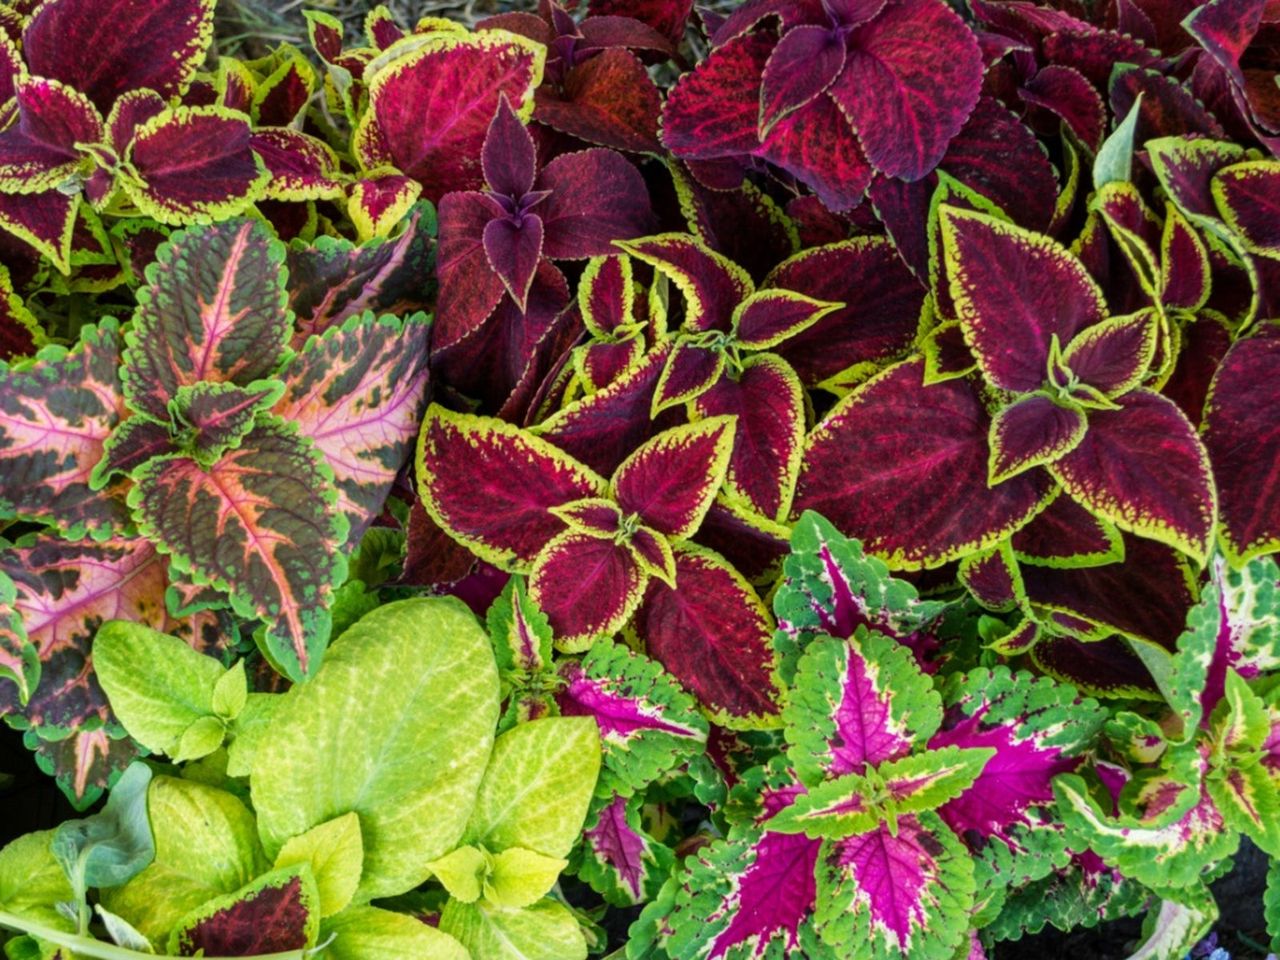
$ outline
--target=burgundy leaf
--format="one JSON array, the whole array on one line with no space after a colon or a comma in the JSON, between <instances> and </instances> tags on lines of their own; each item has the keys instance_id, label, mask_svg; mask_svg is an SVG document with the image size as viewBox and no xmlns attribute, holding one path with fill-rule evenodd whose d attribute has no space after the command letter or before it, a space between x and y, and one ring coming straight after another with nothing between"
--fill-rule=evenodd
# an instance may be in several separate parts
<instances>
[{"instance_id":1,"label":"burgundy leaf","mask_svg":"<svg viewBox=\"0 0 1280 960\"><path fill-rule=\"evenodd\" d=\"M1041 69L1018 90L1025 102L1053 112L1067 124L1085 146L1095 150L1101 145L1106 132L1106 105L1095 87L1078 71L1068 66L1048 65ZM1128 111L1116 115L1126 116Z\"/></svg>"},{"instance_id":2,"label":"burgundy leaf","mask_svg":"<svg viewBox=\"0 0 1280 960\"><path fill-rule=\"evenodd\" d=\"M766 136L779 120L809 103L829 87L844 69L846 58L845 39L843 34L824 26L803 25L786 32L771 54L764 70L761 94L760 126L761 136Z\"/></svg>"},{"instance_id":3,"label":"burgundy leaf","mask_svg":"<svg viewBox=\"0 0 1280 960\"><path fill-rule=\"evenodd\" d=\"M531 570L529 580L530 597L546 615L558 640L570 644L580 644L602 635L612 635L621 629L640 602L646 577L628 546L612 538L569 530L545 546Z\"/></svg>"},{"instance_id":4,"label":"burgundy leaf","mask_svg":"<svg viewBox=\"0 0 1280 960\"><path fill-rule=\"evenodd\" d=\"M526 309L529 292L542 255L544 240L543 220L535 214L525 214L518 223L505 219L495 219L488 222L483 229L483 248L488 263L501 280L507 292L522 311Z\"/></svg>"},{"instance_id":5,"label":"burgundy leaf","mask_svg":"<svg viewBox=\"0 0 1280 960\"><path fill-rule=\"evenodd\" d=\"M436 267L440 285L432 349L444 349L459 342L479 329L496 308L504 290L503 282L491 267L484 249L483 238L487 225L503 212L495 201L486 195L475 192L454 192L445 196L439 203L439 242Z\"/></svg>"},{"instance_id":6,"label":"burgundy leaf","mask_svg":"<svg viewBox=\"0 0 1280 960\"><path fill-rule=\"evenodd\" d=\"M538 178L538 188L552 192L538 210L545 223L545 255L552 258L578 259L617 252L611 242L645 235L656 225L650 209L647 189L640 174L627 159L609 150L594 148L558 157L549 163Z\"/></svg>"},{"instance_id":7,"label":"burgundy leaf","mask_svg":"<svg viewBox=\"0 0 1280 960\"><path fill-rule=\"evenodd\" d=\"M536 158L533 140L515 112L504 93L488 129L481 156L484 178L489 190L497 194L518 199L531 192L536 172Z\"/></svg>"},{"instance_id":8,"label":"burgundy leaf","mask_svg":"<svg viewBox=\"0 0 1280 960\"><path fill-rule=\"evenodd\" d=\"M659 153L663 151L658 131L662 103L660 94L641 61L626 49L610 48L574 67L567 75L559 90L539 86L535 94L535 119L561 132L601 146L638 153Z\"/></svg>"},{"instance_id":9,"label":"burgundy leaf","mask_svg":"<svg viewBox=\"0 0 1280 960\"><path fill-rule=\"evenodd\" d=\"M1036 466L1054 462L1074 449L1086 434L1086 418L1083 410L1073 406L1061 405L1046 395L1037 394L1021 398L1000 409L993 418L991 433L991 458L989 468L990 480L994 485Z\"/></svg>"},{"instance_id":10,"label":"burgundy leaf","mask_svg":"<svg viewBox=\"0 0 1280 960\"><path fill-rule=\"evenodd\" d=\"M724 477L735 435L734 421L727 417L714 417L662 433L642 445L617 469L611 483L613 494L624 513L637 515L646 525L674 539L684 539L693 535L715 496Z\"/></svg>"},{"instance_id":11,"label":"burgundy leaf","mask_svg":"<svg viewBox=\"0 0 1280 960\"><path fill-rule=\"evenodd\" d=\"M1013 535L1012 544L1020 562L1055 567L1091 566L1123 559L1123 542L1113 527L1087 511L1068 496L1061 494L1029 523Z\"/></svg>"}]
</instances>

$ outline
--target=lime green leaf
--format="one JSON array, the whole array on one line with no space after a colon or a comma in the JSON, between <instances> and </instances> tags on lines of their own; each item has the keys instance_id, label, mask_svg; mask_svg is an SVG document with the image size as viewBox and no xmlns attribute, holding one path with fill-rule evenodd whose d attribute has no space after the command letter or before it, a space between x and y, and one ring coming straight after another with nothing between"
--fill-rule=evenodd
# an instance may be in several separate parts
<instances>
[{"instance_id":1,"label":"lime green leaf","mask_svg":"<svg viewBox=\"0 0 1280 960\"><path fill-rule=\"evenodd\" d=\"M224 790L183 779L161 776L154 779L148 791L149 812L154 832L156 854L153 862L125 885L102 892L102 903L154 941L161 941L185 914L214 898L241 888L268 866L257 837L254 816L238 798Z\"/></svg>"},{"instance_id":2,"label":"lime green leaf","mask_svg":"<svg viewBox=\"0 0 1280 960\"><path fill-rule=\"evenodd\" d=\"M250 782L263 841L270 855L278 852L287 839L352 810L359 815L366 861L356 901L401 894L428 878L427 863L454 848L462 837L490 751L498 710L498 680L489 638L466 607L454 598L422 598L390 603L365 616L334 643L315 678L286 692L257 744Z\"/></svg>"},{"instance_id":3,"label":"lime green leaf","mask_svg":"<svg viewBox=\"0 0 1280 960\"><path fill-rule=\"evenodd\" d=\"M1256 762L1232 767L1217 772L1206 780L1206 788L1227 826L1246 834L1270 857L1280 857L1280 796L1266 769Z\"/></svg>"},{"instance_id":4,"label":"lime green leaf","mask_svg":"<svg viewBox=\"0 0 1280 960\"><path fill-rule=\"evenodd\" d=\"M1219 754L1227 752L1247 752L1259 749L1271 731L1267 709L1261 698L1253 692L1235 670L1228 669L1225 677L1223 698L1214 710L1211 721L1215 751Z\"/></svg>"},{"instance_id":5,"label":"lime green leaf","mask_svg":"<svg viewBox=\"0 0 1280 960\"><path fill-rule=\"evenodd\" d=\"M100 626L93 643L93 661L98 679L116 715L134 739L151 751L171 754L182 736L194 722L213 713L213 690L225 671L215 659L199 653L181 640L137 623L115 620Z\"/></svg>"},{"instance_id":6,"label":"lime green leaf","mask_svg":"<svg viewBox=\"0 0 1280 960\"><path fill-rule=\"evenodd\" d=\"M579 836L599 771L601 750L597 724L593 717L550 717L519 725L498 738L466 831L468 842L479 843L496 852L518 845L550 857L565 857Z\"/></svg>"},{"instance_id":7,"label":"lime green leaf","mask_svg":"<svg viewBox=\"0 0 1280 960\"><path fill-rule=\"evenodd\" d=\"M205 716L194 721L181 736L176 747L168 751L176 764L206 757L220 747L225 735L225 724L218 716Z\"/></svg>"},{"instance_id":8,"label":"lime green leaf","mask_svg":"<svg viewBox=\"0 0 1280 960\"><path fill-rule=\"evenodd\" d=\"M104 908L101 904L97 904L95 909L112 941L117 945L132 950L144 953L155 953L149 939L121 917Z\"/></svg>"},{"instance_id":9,"label":"lime green leaf","mask_svg":"<svg viewBox=\"0 0 1280 960\"><path fill-rule=\"evenodd\" d=\"M484 886L485 899L497 906L511 908L527 907L535 903L550 892L567 863L565 859L548 857L521 847L511 847L493 856L490 876Z\"/></svg>"},{"instance_id":10,"label":"lime green leaf","mask_svg":"<svg viewBox=\"0 0 1280 960\"><path fill-rule=\"evenodd\" d=\"M466 949L452 937L410 916L372 907L351 907L324 922L321 932L322 940L334 937L323 955L330 960L406 960L410 958L429 958L433 960L472 960Z\"/></svg>"},{"instance_id":11,"label":"lime green leaf","mask_svg":"<svg viewBox=\"0 0 1280 960\"><path fill-rule=\"evenodd\" d=\"M61 930L72 930L75 926L57 911L55 903L74 900L74 893L62 868L54 857L51 848L54 830L30 833L20 837L0 849L0 910Z\"/></svg>"},{"instance_id":12,"label":"lime green leaf","mask_svg":"<svg viewBox=\"0 0 1280 960\"><path fill-rule=\"evenodd\" d=\"M250 775L257 747L268 733L270 721L283 698L277 694L264 694L254 693L248 695L245 707L230 726L231 739L228 748L228 759L227 776L246 777Z\"/></svg>"},{"instance_id":13,"label":"lime green leaf","mask_svg":"<svg viewBox=\"0 0 1280 960\"><path fill-rule=\"evenodd\" d=\"M530 907L518 910L507 910L487 905L482 901L470 905L452 899L441 914L440 929L456 938L477 960L584 960L587 956L587 943L576 920L565 905L551 899L545 899Z\"/></svg>"},{"instance_id":14,"label":"lime green leaf","mask_svg":"<svg viewBox=\"0 0 1280 960\"><path fill-rule=\"evenodd\" d=\"M466 845L456 849L445 856L427 864L433 874L453 898L468 903L476 901L482 895L482 886L490 866L489 861L484 852L473 846Z\"/></svg>"},{"instance_id":15,"label":"lime green leaf","mask_svg":"<svg viewBox=\"0 0 1280 960\"><path fill-rule=\"evenodd\" d=\"M212 697L212 710L217 716L226 720L233 720L241 713L247 701L248 688L243 659L241 660L219 678L214 686Z\"/></svg>"},{"instance_id":16,"label":"lime green leaf","mask_svg":"<svg viewBox=\"0 0 1280 960\"><path fill-rule=\"evenodd\" d=\"M320 900L320 914L322 918L331 916L343 910L351 901L359 885L364 857L364 851L358 815L350 813L321 824L286 842L275 860L275 868L301 863L308 863L316 882Z\"/></svg>"}]
</instances>

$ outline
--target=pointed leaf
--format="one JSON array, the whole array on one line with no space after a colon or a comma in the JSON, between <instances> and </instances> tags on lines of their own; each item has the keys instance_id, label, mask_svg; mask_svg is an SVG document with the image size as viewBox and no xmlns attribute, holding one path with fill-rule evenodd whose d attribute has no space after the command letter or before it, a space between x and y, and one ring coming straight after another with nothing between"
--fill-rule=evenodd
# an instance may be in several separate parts
<instances>
[{"instance_id":1,"label":"pointed leaf","mask_svg":"<svg viewBox=\"0 0 1280 960\"><path fill-rule=\"evenodd\" d=\"M183 455L152 460L137 471L129 500L141 527L159 542L179 569L229 594L240 615L267 620L268 643L281 668L297 679L314 673L328 633L327 602L345 570L345 562L338 550L346 536L347 519L334 510L330 474L322 465L319 454L287 424L263 420L215 465L207 469Z\"/></svg>"},{"instance_id":2,"label":"pointed leaf","mask_svg":"<svg viewBox=\"0 0 1280 960\"><path fill-rule=\"evenodd\" d=\"M771 54L764 70L761 94L760 133L764 138L780 119L805 106L831 86L844 69L846 60L845 39L843 34L825 26L803 25L787 31Z\"/></svg>"},{"instance_id":3,"label":"pointed leaf","mask_svg":"<svg viewBox=\"0 0 1280 960\"><path fill-rule=\"evenodd\" d=\"M687 539L696 531L719 489L727 469L735 435L734 421L727 417L712 417L695 423L665 431L642 445L618 467L611 482L611 491L624 513L637 515L645 524L674 539Z\"/></svg>"},{"instance_id":4,"label":"pointed leaf","mask_svg":"<svg viewBox=\"0 0 1280 960\"><path fill-rule=\"evenodd\" d=\"M611 904L625 907L643 903L654 898L674 867L675 859L673 852L650 835L642 826L639 800L612 793L605 801L596 800L584 826L582 843L576 850L571 869Z\"/></svg>"},{"instance_id":5,"label":"pointed leaf","mask_svg":"<svg viewBox=\"0 0 1280 960\"><path fill-rule=\"evenodd\" d=\"M705 711L719 724L736 728L776 725L778 689L774 675L775 659L768 642L773 627L762 603L740 574L714 553L686 544L675 548L678 589L672 589L658 580L651 580L634 625L649 654L698 698Z\"/></svg>"},{"instance_id":6,"label":"pointed leaf","mask_svg":"<svg viewBox=\"0 0 1280 960\"><path fill-rule=\"evenodd\" d=\"M1275 218L1277 211L1277 198L1280 194L1280 164L1269 160L1234 165L1219 171L1213 178L1211 187L1215 201L1224 221L1242 238L1247 249L1265 256L1280 257L1280 236L1275 229Z\"/></svg>"},{"instance_id":7,"label":"pointed leaf","mask_svg":"<svg viewBox=\"0 0 1280 960\"><path fill-rule=\"evenodd\" d=\"M0 513L54 524L71 538L86 533L101 537L127 520L120 501L121 487L117 482L98 494L93 488L92 474L104 451L104 444L120 417L123 408L117 380L121 343L117 325L109 320L100 327L86 326L73 350L46 346L35 359L14 366L0 365L0 463Z\"/></svg>"},{"instance_id":8,"label":"pointed leaf","mask_svg":"<svg viewBox=\"0 0 1280 960\"><path fill-rule=\"evenodd\" d=\"M1102 294L1081 263L1055 241L976 212L943 207L940 224L953 298L966 339L988 379L1000 388L1021 392L1033 391L1044 384L1052 337L1067 345L1078 331L1099 322L1107 313Z\"/></svg>"},{"instance_id":9,"label":"pointed leaf","mask_svg":"<svg viewBox=\"0 0 1280 960\"><path fill-rule=\"evenodd\" d=\"M892 0L881 13L851 33L845 69L831 89L831 95L847 115L871 164L882 173L912 181L924 177L938 162L978 101L983 69L981 54L972 32L948 6L938 0Z\"/></svg>"},{"instance_id":10,"label":"pointed leaf","mask_svg":"<svg viewBox=\"0 0 1280 960\"><path fill-rule=\"evenodd\" d=\"M598 636L615 634L622 628L640 603L648 577L626 544L590 533L567 530L543 547L529 573L530 597L547 616L557 638L571 649L582 649Z\"/></svg>"},{"instance_id":11,"label":"pointed leaf","mask_svg":"<svg viewBox=\"0 0 1280 960\"><path fill-rule=\"evenodd\" d=\"M1100 390L1111 398L1135 388L1146 374L1156 350L1159 321L1154 311L1143 310L1128 316L1111 318L1084 331L1074 338L1063 353L1062 363L1083 382Z\"/></svg>"},{"instance_id":12,"label":"pointed leaf","mask_svg":"<svg viewBox=\"0 0 1280 960\"><path fill-rule=\"evenodd\" d=\"M168 420L168 402L176 397L179 387L203 381L228 382L243 386L270 376L283 358L292 320L286 309L281 270L285 250L262 225L246 219L180 232L159 249L156 262L148 271L148 286L138 292L139 305L126 340L124 381L126 397L134 408L159 420Z\"/></svg>"},{"instance_id":13,"label":"pointed leaf","mask_svg":"<svg viewBox=\"0 0 1280 960\"><path fill-rule=\"evenodd\" d=\"M498 108L490 122L484 143L481 160L485 183L493 193L518 199L532 191L536 169L536 159L533 141L505 94L500 97Z\"/></svg>"},{"instance_id":14,"label":"pointed leaf","mask_svg":"<svg viewBox=\"0 0 1280 960\"><path fill-rule=\"evenodd\" d=\"M79 144L100 142L104 136L102 116L81 92L54 79L19 77L13 92L19 121L0 134L0 180L7 192L32 193L56 189L65 181L75 176L80 159Z\"/></svg>"},{"instance_id":15,"label":"pointed leaf","mask_svg":"<svg viewBox=\"0 0 1280 960\"><path fill-rule=\"evenodd\" d=\"M779 289L760 291L741 303L734 311L733 323L737 341L745 348L756 350L770 349L802 332L829 314L843 308L844 304L828 303L812 299L805 294Z\"/></svg>"},{"instance_id":16,"label":"pointed leaf","mask_svg":"<svg viewBox=\"0 0 1280 960\"><path fill-rule=\"evenodd\" d=\"M616 243L618 247L667 276L686 299L684 327L700 331L717 330L728 332L731 328L731 318L736 307L755 290L755 286L750 277L741 267L707 247L694 236L682 234L661 234L656 236Z\"/></svg>"},{"instance_id":17,"label":"pointed leaf","mask_svg":"<svg viewBox=\"0 0 1280 960\"><path fill-rule=\"evenodd\" d=\"M411 956L431 957L435 960L469 960L470 955L458 941L414 916L373 907L362 906L349 908L324 922L321 929L321 940L333 939L325 951L336 960L391 960Z\"/></svg>"},{"instance_id":18,"label":"pointed leaf","mask_svg":"<svg viewBox=\"0 0 1280 960\"><path fill-rule=\"evenodd\" d=\"M725 366L725 357L723 351L701 346L691 339L681 338L676 340L664 367L653 397L651 416L655 417L665 410L678 406L696 398L721 380Z\"/></svg>"},{"instance_id":19,"label":"pointed leaf","mask_svg":"<svg viewBox=\"0 0 1280 960\"><path fill-rule=\"evenodd\" d=\"M1033 467L1053 463L1073 450L1085 436L1087 424L1084 412L1077 407L1061 405L1046 395L1036 394L1021 398L1000 409L992 418L990 438L991 453L988 468L988 483L996 485Z\"/></svg>"},{"instance_id":20,"label":"pointed leaf","mask_svg":"<svg viewBox=\"0 0 1280 960\"><path fill-rule=\"evenodd\" d=\"M1049 468L1068 494L1090 510L1124 529L1165 542L1202 562L1206 557L1215 520L1217 496L1204 447L1183 414L1170 400L1145 390L1136 390L1117 399L1120 409L1092 411L1084 440L1072 451Z\"/></svg>"},{"instance_id":21,"label":"pointed leaf","mask_svg":"<svg viewBox=\"0 0 1280 960\"><path fill-rule=\"evenodd\" d=\"M282 391L282 385L274 381L259 381L247 388L224 382L201 382L179 388L171 406L171 412L176 424L192 432L188 449L199 460L214 460L228 447L236 444L253 426L258 413L275 401Z\"/></svg>"},{"instance_id":22,"label":"pointed leaf","mask_svg":"<svg viewBox=\"0 0 1280 960\"><path fill-rule=\"evenodd\" d=\"M467 957L481 956L495 960L586 960L588 954L587 943L575 915L562 903L552 898L545 898L532 906L518 910L491 906L482 901L470 905L453 900L446 904L440 918L440 930L462 945Z\"/></svg>"},{"instance_id":23,"label":"pointed leaf","mask_svg":"<svg viewBox=\"0 0 1280 960\"><path fill-rule=\"evenodd\" d=\"M376 71L368 80L369 109L353 134L353 149L360 162L369 170L388 163L423 185L423 195L434 204L449 191L475 189L483 185L482 144L502 95L521 111L541 79L546 49L515 34L497 29L470 35L443 31L417 38L417 44Z\"/></svg>"},{"instance_id":24,"label":"pointed leaf","mask_svg":"<svg viewBox=\"0 0 1280 960\"><path fill-rule=\"evenodd\" d=\"M547 164L538 177L537 188L550 191L550 196L535 209L545 223L545 255L554 259L577 259L615 253L614 241L643 236L656 226L643 178L629 160L610 150L593 148L579 152L563 154Z\"/></svg>"},{"instance_id":25,"label":"pointed leaf","mask_svg":"<svg viewBox=\"0 0 1280 960\"><path fill-rule=\"evenodd\" d=\"M400 320L385 316L376 319L368 312L309 340L281 371L286 391L271 410L285 420L299 425L300 434L311 439L333 471L338 490L338 509L347 515L350 526L349 541L355 542L380 511L400 470L409 457L425 403L428 379L427 354L428 327L420 314Z\"/></svg>"},{"instance_id":26,"label":"pointed leaf","mask_svg":"<svg viewBox=\"0 0 1280 960\"><path fill-rule=\"evenodd\" d=\"M421 185L411 178L392 172L390 168L380 168L355 181L350 188L347 205L348 213L357 229L360 240L389 235L422 194Z\"/></svg>"},{"instance_id":27,"label":"pointed leaf","mask_svg":"<svg viewBox=\"0 0 1280 960\"><path fill-rule=\"evenodd\" d=\"M287 841L276 858L274 866L278 868L301 864L308 865L317 884L318 908L321 917L331 916L346 907L355 893L359 883L364 853L358 817L353 811L313 828L302 834Z\"/></svg>"},{"instance_id":28,"label":"pointed leaf","mask_svg":"<svg viewBox=\"0 0 1280 960\"><path fill-rule=\"evenodd\" d=\"M271 870L235 893L213 899L180 921L169 937L168 952L180 956L236 956L297 950L314 944L319 931L319 896L309 867L304 864Z\"/></svg>"},{"instance_id":29,"label":"pointed leaf","mask_svg":"<svg viewBox=\"0 0 1280 960\"><path fill-rule=\"evenodd\" d=\"M1020 563L1054 567L1079 567L1103 565L1124 559L1123 540L1114 526L1086 510L1068 496L1059 496L1028 524L1014 534L1011 542Z\"/></svg>"},{"instance_id":30,"label":"pointed leaf","mask_svg":"<svg viewBox=\"0 0 1280 960\"><path fill-rule=\"evenodd\" d=\"M483 233L484 252L490 266L502 281L503 285L518 307L524 309L539 261L542 257L544 244L544 231L542 219L536 214L526 214L519 225L507 219L493 219L485 225Z\"/></svg>"},{"instance_id":31,"label":"pointed leaf","mask_svg":"<svg viewBox=\"0 0 1280 960\"><path fill-rule=\"evenodd\" d=\"M952 380L922 388L923 360L894 365L844 399L808 437L792 513L812 509L826 515L839 530L862 540L866 549L898 568L932 567L995 543L1027 522L1045 500L1049 483L1041 471L1031 471L989 489L986 484L989 420L985 407L969 380Z\"/></svg>"}]
</instances>

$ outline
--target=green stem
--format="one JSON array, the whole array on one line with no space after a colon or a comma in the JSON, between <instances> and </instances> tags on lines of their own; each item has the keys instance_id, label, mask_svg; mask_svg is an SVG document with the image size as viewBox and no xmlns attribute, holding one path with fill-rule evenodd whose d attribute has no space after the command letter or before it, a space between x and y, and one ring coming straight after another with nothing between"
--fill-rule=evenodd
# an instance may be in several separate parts
<instances>
[{"instance_id":1,"label":"green stem","mask_svg":"<svg viewBox=\"0 0 1280 960\"><path fill-rule=\"evenodd\" d=\"M153 954L144 953L94 939L54 929L40 923L0 910L0 927L7 927L68 949L72 950L76 956L101 960L138 960L142 958L154 958ZM306 960L307 950L292 950L278 953L259 955L249 960ZM205 960L233 960L233 958L211 958Z\"/></svg>"}]
</instances>

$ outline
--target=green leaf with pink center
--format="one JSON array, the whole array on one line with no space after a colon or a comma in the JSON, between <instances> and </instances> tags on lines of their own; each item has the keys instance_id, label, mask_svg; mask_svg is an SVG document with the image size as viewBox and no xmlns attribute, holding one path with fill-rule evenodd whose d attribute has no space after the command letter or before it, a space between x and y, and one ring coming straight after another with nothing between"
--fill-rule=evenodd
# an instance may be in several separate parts
<instances>
[{"instance_id":1,"label":"green leaf with pink center","mask_svg":"<svg viewBox=\"0 0 1280 960\"><path fill-rule=\"evenodd\" d=\"M641 819L642 796L630 797L611 792L604 796L595 798L584 825L582 840L570 858L570 869L614 906L627 907L648 902L655 897L675 866L675 853L646 831Z\"/></svg>"}]
</instances>

